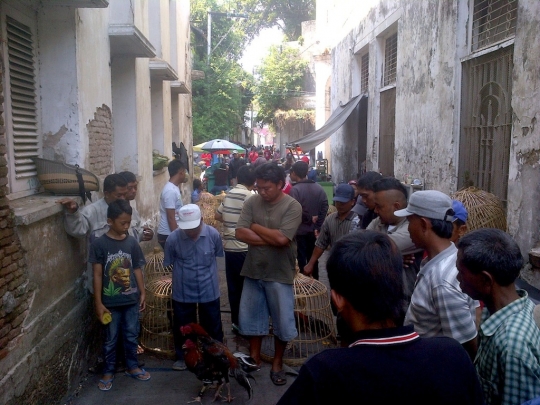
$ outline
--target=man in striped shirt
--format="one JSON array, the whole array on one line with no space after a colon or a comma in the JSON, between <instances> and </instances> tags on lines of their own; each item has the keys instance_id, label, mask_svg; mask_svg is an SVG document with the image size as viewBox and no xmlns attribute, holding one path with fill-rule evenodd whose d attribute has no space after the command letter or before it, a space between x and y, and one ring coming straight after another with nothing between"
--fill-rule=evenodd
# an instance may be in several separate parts
<instances>
[{"instance_id":1,"label":"man in striped shirt","mask_svg":"<svg viewBox=\"0 0 540 405\"><path fill-rule=\"evenodd\" d=\"M229 301L231 310L231 319L234 332L238 331L238 315L244 277L240 275L248 250L248 245L236 239L235 234L236 226L245 201L252 195L252 191L255 181L255 176L253 167L249 166L241 166L236 173L238 184L228 192L215 214L215 219L223 223L224 227L223 232L226 274Z\"/></svg>"},{"instance_id":2,"label":"man in striped shirt","mask_svg":"<svg viewBox=\"0 0 540 405\"><path fill-rule=\"evenodd\" d=\"M475 324L477 303L461 290L457 277L458 273L456 266L457 249L450 240L453 228L454 212L452 208L452 200L442 192L434 190L426 190L413 193L406 208L393 213L398 217L408 217L409 221L408 229L411 238L415 245L427 251L427 257L422 261L416 283L406 315L404 325L413 324L416 332L424 337L441 336L447 336L453 338L463 345L473 360L475 356L477 347L477 329Z\"/></svg>"}]
</instances>

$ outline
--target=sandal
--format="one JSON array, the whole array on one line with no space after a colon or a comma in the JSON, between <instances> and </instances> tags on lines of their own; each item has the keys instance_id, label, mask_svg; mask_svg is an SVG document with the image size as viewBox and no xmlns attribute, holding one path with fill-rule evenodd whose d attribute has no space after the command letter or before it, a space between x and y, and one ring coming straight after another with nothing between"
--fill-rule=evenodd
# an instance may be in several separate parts
<instances>
[{"instance_id":1,"label":"sandal","mask_svg":"<svg viewBox=\"0 0 540 405\"><path fill-rule=\"evenodd\" d=\"M140 381L146 381L150 380L151 377L149 373L145 371L142 367L140 370L140 371L133 373L132 371L136 370L138 369L134 369L130 371L126 371L124 375L129 376L136 379Z\"/></svg>"},{"instance_id":2,"label":"sandal","mask_svg":"<svg viewBox=\"0 0 540 405\"><path fill-rule=\"evenodd\" d=\"M112 387L114 379L114 375L112 374L104 374L103 378L101 379L99 381L98 386L99 390L104 391L109 391ZM110 376L109 380L104 378L106 376Z\"/></svg>"},{"instance_id":3,"label":"sandal","mask_svg":"<svg viewBox=\"0 0 540 405\"><path fill-rule=\"evenodd\" d=\"M284 385L287 383L286 374L284 370L281 370L277 372L275 372L271 370L270 373L270 377L273 383L276 385L281 386L279 385Z\"/></svg>"}]
</instances>

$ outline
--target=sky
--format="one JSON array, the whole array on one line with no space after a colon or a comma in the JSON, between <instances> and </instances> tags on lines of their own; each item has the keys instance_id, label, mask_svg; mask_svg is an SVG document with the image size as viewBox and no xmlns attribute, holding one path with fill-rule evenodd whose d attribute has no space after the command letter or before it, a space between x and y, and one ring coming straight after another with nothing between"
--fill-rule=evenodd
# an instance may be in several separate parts
<instances>
[{"instance_id":1,"label":"sky","mask_svg":"<svg viewBox=\"0 0 540 405\"><path fill-rule=\"evenodd\" d=\"M276 28L266 29L262 30L258 36L252 40L250 44L247 47L240 62L241 66L248 72L253 73L253 67L261 64L261 60L266 56L271 45L280 44L283 40L283 33L279 28L275 27Z\"/></svg>"}]
</instances>

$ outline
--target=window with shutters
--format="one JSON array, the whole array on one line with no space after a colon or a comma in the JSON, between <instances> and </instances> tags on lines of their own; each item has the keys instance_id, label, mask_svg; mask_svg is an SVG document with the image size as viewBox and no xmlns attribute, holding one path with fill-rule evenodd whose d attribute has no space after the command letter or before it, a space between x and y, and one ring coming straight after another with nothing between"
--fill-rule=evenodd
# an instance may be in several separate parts
<instances>
[{"instance_id":1,"label":"window with shutters","mask_svg":"<svg viewBox=\"0 0 540 405\"><path fill-rule=\"evenodd\" d=\"M25 21L6 15L3 20L6 43L4 54L5 68L5 121L8 137L9 185L11 194L18 193L22 195L32 193L38 186L36 169L32 158L40 155L41 145L39 134L38 115L38 104L36 77L35 22Z\"/></svg>"}]
</instances>

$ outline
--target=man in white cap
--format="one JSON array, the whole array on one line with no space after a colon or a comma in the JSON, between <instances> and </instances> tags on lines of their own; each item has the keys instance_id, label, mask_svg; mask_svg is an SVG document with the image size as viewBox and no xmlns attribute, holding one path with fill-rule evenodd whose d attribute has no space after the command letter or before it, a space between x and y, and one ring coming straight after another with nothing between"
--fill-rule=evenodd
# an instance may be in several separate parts
<instances>
[{"instance_id":1,"label":"man in white cap","mask_svg":"<svg viewBox=\"0 0 540 405\"><path fill-rule=\"evenodd\" d=\"M167 239L165 246L164 266L173 265L172 282L173 327L176 360L173 366L174 370L186 370L182 347L184 340L180 332L180 326L193 322L197 323L197 308L199 323L215 340L223 341L223 335L220 308L220 295L216 257L224 256L223 246L220 235L216 229L205 224L201 218L201 212L198 206L194 204L188 204L178 210L178 227Z\"/></svg>"},{"instance_id":2,"label":"man in white cap","mask_svg":"<svg viewBox=\"0 0 540 405\"><path fill-rule=\"evenodd\" d=\"M411 239L417 247L425 249L428 256L422 261L409 307L406 313L404 325L413 324L416 332L424 337L441 336L449 336L460 342L474 360L477 348L477 329L475 323L475 313L478 302L473 301L468 295L462 292L457 278L458 272L456 266L457 250L455 246L450 240L453 228L454 214L451 198L441 192L434 190L427 190L413 193L406 208L393 213L399 217L408 217L409 223L408 229Z\"/></svg>"}]
</instances>

